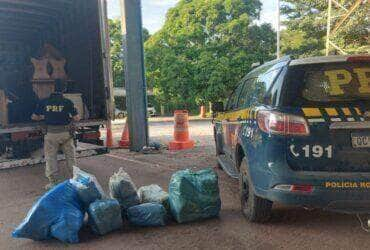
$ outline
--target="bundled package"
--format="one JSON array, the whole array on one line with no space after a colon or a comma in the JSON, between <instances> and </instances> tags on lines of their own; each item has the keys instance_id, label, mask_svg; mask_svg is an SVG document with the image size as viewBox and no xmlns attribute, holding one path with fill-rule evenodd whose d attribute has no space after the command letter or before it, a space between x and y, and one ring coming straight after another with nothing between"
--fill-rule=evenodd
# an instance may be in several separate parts
<instances>
[{"instance_id":1,"label":"bundled package","mask_svg":"<svg viewBox=\"0 0 370 250\"><path fill-rule=\"evenodd\" d=\"M127 209L133 206L140 204L140 200L138 196L136 187L135 185L128 174L121 168L119 171L112 176L111 177L109 181L109 186L110 194L111 198L118 200L124 213L128 210Z\"/></svg>"},{"instance_id":2,"label":"bundled package","mask_svg":"<svg viewBox=\"0 0 370 250\"><path fill-rule=\"evenodd\" d=\"M195 172L189 170L185 170L177 172L172 176L169 187L169 199L172 215L176 220L177 222L181 223L199 220L218 216L221 208L221 203L218 182L218 176L211 168Z\"/></svg>"},{"instance_id":3,"label":"bundled package","mask_svg":"<svg viewBox=\"0 0 370 250\"><path fill-rule=\"evenodd\" d=\"M111 199L107 199L105 200L98 200L90 204L88 211L89 220L88 222L94 233L100 235L104 235L115 230L122 228L123 223L121 213L121 209L120 205L117 200Z\"/></svg>"},{"instance_id":4,"label":"bundled package","mask_svg":"<svg viewBox=\"0 0 370 250\"><path fill-rule=\"evenodd\" d=\"M167 214L166 210L163 205L162 205L158 203L146 203L139 205L130 207L127 211L127 217L129 221L132 225L149 227L150 226L165 226L166 222Z\"/></svg>"},{"instance_id":5,"label":"bundled package","mask_svg":"<svg viewBox=\"0 0 370 250\"><path fill-rule=\"evenodd\" d=\"M78 196L78 193L74 185L69 181L65 181L52 189L41 197L33 206L22 223L16 228L12 235L14 238L26 238L40 241L55 238L66 243L79 243L78 233L83 224L84 214L83 206Z\"/></svg>"},{"instance_id":6,"label":"bundled package","mask_svg":"<svg viewBox=\"0 0 370 250\"><path fill-rule=\"evenodd\" d=\"M161 204L165 207L167 211L170 211L169 201L169 197L168 193L163 190L160 186L156 185L148 185L150 186L145 186L141 187L138 189L138 193L141 203L157 203Z\"/></svg>"},{"instance_id":7,"label":"bundled package","mask_svg":"<svg viewBox=\"0 0 370 250\"><path fill-rule=\"evenodd\" d=\"M78 193L78 195L84 206L87 209L91 203L99 199L101 199L105 197L104 191L103 190L96 177L95 176L83 171L76 167L74 167L73 172L73 179L71 182L75 187Z\"/></svg>"}]
</instances>

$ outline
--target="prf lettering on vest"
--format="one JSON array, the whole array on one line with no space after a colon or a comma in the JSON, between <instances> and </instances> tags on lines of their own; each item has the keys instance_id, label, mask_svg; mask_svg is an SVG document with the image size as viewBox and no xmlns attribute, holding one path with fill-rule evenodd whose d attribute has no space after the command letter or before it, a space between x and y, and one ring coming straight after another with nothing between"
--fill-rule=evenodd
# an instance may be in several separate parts
<instances>
[{"instance_id":1,"label":"prf lettering on vest","mask_svg":"<svg viewBox=\"0 0 370 250\"><path fill-rule=\"evenodd\" d=\"M62 112L64 108L64 106L49 105L47 106L46 107L46 111L49 112Z\"/></svg>"},{"instance_id":2,"label":"prf lettering on vest","mask_svg":"<svg viewBox=\"0 0 370 250\"><path fill-rule=\"evenodd\" d=\"M336 96L337 95L343 95L344 93L343 89L340 87L344 85L350 84L353 78L352 73L347 70L343 69L341 70L335 70L325 71L325 75L328 77L330 85L330 95ZM354 67L353 72L357 77L358 81L360 84L360 86L358 90L360 94L369 94L370 92L370 68L355 68Z\"/></svg>"}]
</instances>

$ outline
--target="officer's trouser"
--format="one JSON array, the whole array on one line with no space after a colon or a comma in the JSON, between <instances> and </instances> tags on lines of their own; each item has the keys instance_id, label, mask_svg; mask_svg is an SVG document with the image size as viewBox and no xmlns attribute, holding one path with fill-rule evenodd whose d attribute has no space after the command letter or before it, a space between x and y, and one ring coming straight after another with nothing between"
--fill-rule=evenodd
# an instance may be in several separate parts
<instances>
[{"instance_id":1,"label":"officer's trouser","mask_svg":"<svg viewBox=\"0 0 370 250\"><path fill-rule=\"evenodd\" d=\"M69 178L72 176L72 172L73 166L76 166L75 151L75 147L73 138L67 130L66 132L52 133L48 132L44 139L44 151L46 163L46 167L45 174L48 179L52 182L60 181L59 177L59 173L57 157L59 150L62 150L65 155Z\"/></svg>"}]
</instances>

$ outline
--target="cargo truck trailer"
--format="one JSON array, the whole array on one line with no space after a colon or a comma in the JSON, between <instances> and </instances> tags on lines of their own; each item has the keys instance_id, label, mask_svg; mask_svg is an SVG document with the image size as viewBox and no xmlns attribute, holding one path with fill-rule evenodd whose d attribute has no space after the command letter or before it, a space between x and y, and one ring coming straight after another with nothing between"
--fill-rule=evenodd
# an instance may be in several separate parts
<instances>
[{"instance_id":1,"label":"cargo truck trailer","mask_svg":"<svg viewBox=\"0 0 370 250\"><path fill-rule=\"evenodd\" d=\"M39 101L47 96L53 91L55 78L63 77L67 85L67 91L65 95L73 101L83 119L77 125L78 155L85 156L107 152L100 137L100 128L110 120L113 112L111 67L109 49L109 41L106 0L0 0L0 169L39 163L43 161L42 153L35 157L34 152L42 151L44 124L31 121L31 116ZM45 69L37 69L43 62L47 65ZM38 73L44 71L42 78Z\"/></svg>"}]
</instances>

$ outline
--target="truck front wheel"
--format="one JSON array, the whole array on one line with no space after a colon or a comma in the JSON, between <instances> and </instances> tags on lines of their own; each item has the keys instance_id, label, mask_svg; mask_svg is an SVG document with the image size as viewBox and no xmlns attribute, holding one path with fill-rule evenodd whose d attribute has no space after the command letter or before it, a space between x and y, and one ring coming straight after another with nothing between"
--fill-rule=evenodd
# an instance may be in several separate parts
<instances>
[{"instance_id":1,"label":"truck front wheel","mask_svg":"<svg viewBox=\"0 0 370 250\"><path fill-rule=\"evenodd\" d=\"M239 180L239 185L241 205L242 212L245 217L251 222L261 223L266 222L270 219L272 207L272 202L268 200L259 197L255 195L254 188L252 184L250 176L249 176L247 159L244 157L241 163L240 169Z\"/></svg>"}]
</instances>

